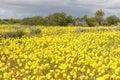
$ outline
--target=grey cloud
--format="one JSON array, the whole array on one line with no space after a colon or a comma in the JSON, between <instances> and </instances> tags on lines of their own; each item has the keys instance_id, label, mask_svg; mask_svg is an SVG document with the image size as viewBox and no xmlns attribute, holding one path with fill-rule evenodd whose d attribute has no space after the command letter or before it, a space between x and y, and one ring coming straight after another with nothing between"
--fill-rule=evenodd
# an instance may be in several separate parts
<instances>
[{"instance_id":1,"label":"grey cloud","mask_svg":"<svg viewBox=\"0 0 120 80\"><path fill-rule=\"evenodd\" d=\"M0 17L3 18L8 18L13 17L17 18L21 17L30 16L40 15L45 16L51 13L57 12L59 11L63 11L76 17L78 16L82 16L82 15L86 14L90 16L94 15L95 11L99 9L103 9L105 11L106 15L108 15L112 14L112 13L117 15L120 16L118 13L120 12L120 7L119 5L120 1L118 0L83 0L85 1L81 0L63 0L65 1L61 0L3 0L5 1L1 0L0 1Z\"/></svg>"}]
</instances>

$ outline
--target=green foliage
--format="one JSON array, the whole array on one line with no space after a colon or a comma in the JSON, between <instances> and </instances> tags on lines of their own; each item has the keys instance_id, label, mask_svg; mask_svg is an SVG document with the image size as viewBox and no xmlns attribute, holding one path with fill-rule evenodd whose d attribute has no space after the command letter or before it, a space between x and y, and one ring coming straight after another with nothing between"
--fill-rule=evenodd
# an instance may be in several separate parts
<instances>
[{"instance_id":1,"label":"green foliage","mask_svg":"<svg viewBox=\"0 0 120 80\"><path fill-rule=\"evenodd\" d=\"M56 12L58 13L51 14L46 18L50 21L48 23L51 25L55 26L60 25L64 25L65 23L66 13L62 12Z\"/></svg>"},{"instance_id":2,"label":"green foliage","mask_svg":"<svg viewBox=\"0 0 120 80\"><path fill-rule=\"evenodd\" d=\"M13 18L9 19L8 18L8 23L11 24L15 24L20 23L20 19L16 19Z\"/></svg>"},{"instance_id":3,"label":"green foliage","mask_svg":"<svg viewBox=\"0 0 120 80\"><path fill-rule=\"evenodd\" d=\"M97 24L95 17L90 17L92 18L88 18L87 21L88 26L96 26Z\"/></svg>"},{"instance_id":4,"label":"green foliage","mask_svg":"<svg viewBox=\"0 0 120 80\"><path fill-rule=\"evenodd\" d=\"M33 27L31 28L30 29L30 35L36 35L41 33L41 30L38 28Z\"/></svg>"},{"instance_id":5,"label":"green foliage","mask_svg":"<svg viewBox=\"0 0 120 80\"><path fill-rule=\"evenodd\" d=\"M25 35L25 32L22 30L17 30L13 32L7 32L2 34L3 37L5 38L9 38L16 37L20 38Z\"/></svg>"},{"instance_id":6,"label":"green foliage","mask_svg":"<svg viewBox=\"0 0 120 80\"><path fill-rule=\"evenodd\" d=\"M73 17L71 16L67 16L66 13L62 12L56 12L58 13L51 14L46 17L48 20L48 24L54 26L59 26L57 25L63 26L67 26L68 24L73 22Z\"/></svg>"},{"instance_id":7,"label":"green foliage","mask_svg":"<svg viewBox=\"0 0 120 80\"><path fill-rule=\"evenodd\" d=\"M118 21L119 23L120 21L119 17L115 16L116 15L112 15L108 17L107 16L106 20L109 26L110 25L117 25Z\"/></svg>"},{"instance_id":8,"label":"green foliage","mask_svg":"<svg viewBox=\"0 0 120 80\"><path fill-rule=\"evenodd\" d=\"M28 17L21 19L13 19L15 18L7 19L0 19L0 24L15 24L30 25L34 25L49 26L69 26L67 25L72 26L98 26L103 25L107 26L108 24L108 26L113 25L117 25L118 21L119 23L120 21L119 17L118 17L114 15L112 15L108 17L105 19L104 18L105 13L104 12L102 9L100 9L96 11L94 16L90 17L89 17L86 15L85 15L80 18L79 17L75 18L71 15L68 15L64 12L57 12L49 15L45 17L41 16Z\"/></svg>"},{"instance_id":9,"label":"green foliage","mask_svg":"<svg viewBox=\"0 0 120 80\"><path fill-rule=\"evenodd\" d=\"M88 17L88 15L85 15L81 18L85 21L87 21Z\"/></svg>"},{"instance_id":10,"label":"green foliage","mask_svg":"<svg viewBox=\"0 0 120 80\"><path fill-rule=\"evenodd\" d=\"M100 9L96 11L95 16L99 17L103 17L105 13L104 12L102 9Z\"/></svg>"},{"instance_id":11,"label":"green foliage","mask_svg":"<svg viewBox=\"0 0 120 80\"><path fill-rule=\"evenodd\" d=\"M73 16L70 15L66 17L66 25L67 25L74 22L74 20Z\"/></svg>"},{"instance_id":12,"label":"green foliage","mask_svg":"<svg viewBox=\"0 0 120 80\"><path fill-rule=\"evenodd\" d=\"M22 30L18 30L14 33L16 33L16 37L17 37L21 38L24 34L25 36L25 32Z\"/></svg>"},{"instance_id":13,"label":"green foliage","mask_svg":"<svg viewBox=\"0 0 120 80\"><path fill-rule=\"evenodd\" d=\"M102 25L102 21L104 20L103 17L105 13L104 12L101 8L100 10L96 11L95 16L96 20L98 24L98 25Z\"/></svg>"},{"instance_id":14,"label":"green foliage","mask_svg":"<svg viewBox=\"0 0 120 80\"><path fill-rule=\"evenodd\" d=\"M46 21L45 18L44 18L41 16L37 16L33 17L25 18L21 21L21 24L26 25L46 25Z\"/></svg>"}]
</instances>

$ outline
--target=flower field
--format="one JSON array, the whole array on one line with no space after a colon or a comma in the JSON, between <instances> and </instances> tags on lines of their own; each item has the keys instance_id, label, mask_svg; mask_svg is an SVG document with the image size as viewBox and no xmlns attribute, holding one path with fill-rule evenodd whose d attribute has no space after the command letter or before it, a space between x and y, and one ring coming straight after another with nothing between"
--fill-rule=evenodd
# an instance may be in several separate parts
<instances>
[{"instance_id":1,"label":"flower field","mask_svg":"<svg viewBox=\"0 0 120 80\"><path fill-rule=\"evenodd\" d=\"M21 38L5 38L1 37L0 40L0 80L120 80L120 31L116 30L112 27L98 27L100 28L92 27L62 27L51 27L35 26L40 29L41 29L41 31L40 35L34 35L29 37L25 35ZM15 30L17 27L11 27L14 25L10 25L9 27L5 25L1 25L0 28L0 33L16 31ZM29 32L29 28L28 27L24 27L24 32Z\"/></svg>"}]
</instances>

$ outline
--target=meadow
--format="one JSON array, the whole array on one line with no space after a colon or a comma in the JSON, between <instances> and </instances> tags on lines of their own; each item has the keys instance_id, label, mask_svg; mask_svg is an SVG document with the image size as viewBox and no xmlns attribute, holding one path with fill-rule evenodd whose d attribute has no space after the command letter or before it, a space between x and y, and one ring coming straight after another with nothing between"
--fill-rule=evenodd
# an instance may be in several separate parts
<instances>
[{"instance_id":1,"label":"meadow","mask_svg":"<svg viewBox=\"0 0 120 80\"><path fill-rule=\"evenodd\" d=\"M120 80L120 31L113 27L107 27L103 26L97 27L67 27L53 26L49 27L41 26L31 26L11 25L0 25L0 76L0 80ZM17 36L13 36L11 35L15 35L10 33L15 33L16 30L20 30L24 31L18 34L18 37ZM22 36L20 35L19 34L24 33Z\"/></svg>"}]
</instances>

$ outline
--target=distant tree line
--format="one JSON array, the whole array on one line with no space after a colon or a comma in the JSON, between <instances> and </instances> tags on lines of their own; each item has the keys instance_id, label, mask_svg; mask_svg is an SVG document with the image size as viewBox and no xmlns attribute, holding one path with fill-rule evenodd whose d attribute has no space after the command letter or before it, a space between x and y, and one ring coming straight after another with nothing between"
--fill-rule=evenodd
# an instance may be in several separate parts
<instances>
[{"instance_id":1,"label":"distant tree line","mask_svg":"<svg viewBox=\"0 0 120 80\"><path fill-rule=\"evenodd\" d=\"M49 15L45 17L41 16L28 17L21 19L13 19L15 18L7 19L0 19L0 24L14 24L29 25L36 25L51 26L103 26L118 25L116 24L120 22L120 21L119 17L115 16L116 15L111 15L105 18L104 17L105 14L103 10L101 9L97 11L96 11L95 15L93 17L89 17L86 15L82 16L84 17L79 17L75 18L71 15L68 15L64 12L57 12Z\"/></svg>"}]
</instances>

